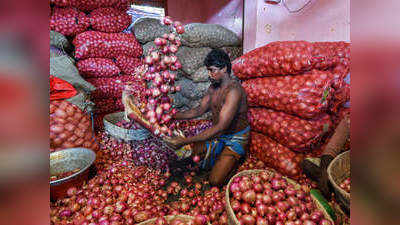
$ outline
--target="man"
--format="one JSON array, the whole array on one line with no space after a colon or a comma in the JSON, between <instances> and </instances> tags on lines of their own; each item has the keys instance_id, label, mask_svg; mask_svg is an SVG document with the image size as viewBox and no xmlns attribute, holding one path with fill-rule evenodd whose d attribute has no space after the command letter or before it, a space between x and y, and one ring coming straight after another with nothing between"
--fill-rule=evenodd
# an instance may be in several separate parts
<instances>
[{"instance_id":1,"label":"man","mask_svg":"<svg viewBox=\"0 0 400 225\"><path fill-rule=\"evenodd\" d=\"M319 167L314 164L310 161L306 159L301 163L302 168L305 174L309 177L317 182L319 189L326 198L330 200L331 194L329 187L329 182L328 178L327 169L331 161L341 152L345 145L347 140L350 135L350 118L346 115L345 118L341 120L334 133L322 153L320 158L321 160Z\"/></svg>"},{"instance_id":2,"label":"man","mask_svg":"<svg viewBox=\"0 0 400 225\"><path fill-rule=\"evenodd\" d=\"M187 111L179 112L175 115L175 119L189 119L197 117L211 110L213 126L201 133L195 136L187 138L178 137L166 138L165 141L176 148L193 143L194 145L193 153L202 157L201 167L205 169L212 169L210 175L209 180L212 185L219 186L225 183L230 174L238 164L239 159L244 156L247 146L250 129L247 117L247 105L246 94L240 83L231 77L231 62L229 57L224 51L217 49L213 49L205 58L204 63L208 70L211 83L210 87L201 101L199 106Z\"/></svg>"}]
</instances>

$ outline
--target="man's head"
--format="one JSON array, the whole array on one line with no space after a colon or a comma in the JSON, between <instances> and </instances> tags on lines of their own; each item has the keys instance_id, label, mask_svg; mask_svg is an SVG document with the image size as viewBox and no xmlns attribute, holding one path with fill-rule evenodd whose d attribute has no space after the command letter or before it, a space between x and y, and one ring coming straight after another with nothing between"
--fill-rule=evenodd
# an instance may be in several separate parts
<instances>
[{"instance_id":1,"label":"man's head","mask_svg":"<svg viewBox=\"0 0 400 225\"><path fill-rule=\"evenodd\" d=\"M218 87L221 83L223 77L227 75L229 76L231 72L231 62L229 57L227 53L222 50L218 49L213 49L206 57L204 61L204 63L207 68L209 72L209 76L210 80L215 87Z\"/></svg>"}]
</instances>

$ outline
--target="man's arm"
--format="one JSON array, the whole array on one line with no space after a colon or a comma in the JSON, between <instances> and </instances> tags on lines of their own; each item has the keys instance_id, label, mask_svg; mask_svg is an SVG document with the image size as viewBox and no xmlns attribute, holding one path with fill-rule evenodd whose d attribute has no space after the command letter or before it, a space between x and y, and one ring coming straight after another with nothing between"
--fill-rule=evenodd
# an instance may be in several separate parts
<instances>
[{"instance_id":1,"label":"man's arm","mask_svg":"<svg viewBox=\"0 0 400 225\"><path fill-rule=\"evenodd\" d=\"M199 116L203 114L209 110L210 100L211 98L209 92L207 92L207 93L202 99L199 106L195 108L183 112L179 112L175 114L174 118L177 119L191 119Z\"/></svg>"},{"instance_id":2,"label":"man's arm","mask_svg":"<svg viewBox=\"0 0 400 225\"><path fill-rule=\"evenodd\" d=\"M195 136L191 137L185 139L184 144L187 144L195 142L204 141L209 139L215 136L226 129L229 125L234 117L237 110L239 106L241 93L239 89L235 88L235 89L230 90L226 97L225 102L225 103L222 108L219 117L219 123L210 128Z\"/></svg>"},{"instance_id":3,"label":"man's arm","mask_svg":"<svg viewBox=\"0 0 400 225\"><path fill-rule=\"evenodd\" d=\"M335 130L334 134L333 135L326 146L322 154L323 155L329 155L333 157L333 158L337 156L343 148L346 142L350 135L350 121L348 117L346 116L341 121Z\"/></svg>"}]
</instances>

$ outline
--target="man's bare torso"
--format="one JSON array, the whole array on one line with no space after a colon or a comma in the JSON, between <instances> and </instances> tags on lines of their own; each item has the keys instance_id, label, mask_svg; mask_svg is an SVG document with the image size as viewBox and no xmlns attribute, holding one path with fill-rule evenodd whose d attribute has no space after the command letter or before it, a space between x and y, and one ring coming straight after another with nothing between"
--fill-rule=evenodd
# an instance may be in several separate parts
<instances>
[{"instance_id":1,"label":"man's bare torso","mask_svg":"<svg viewBox=\"0 0 400 225\"><path fill-rule=\"evenodd\" d=\"M223 87L216 88L210 87L208 91L209 91L211 97L210 100L210 106L212 114L213 124L217 124L221 110L225 102L226 97L230 90L236 88L240 90L241 96L237 110L235 113L235 116L226 132L227 133L234 133L246 128L248 126L247 115L247 105L246 94L244 90L241 86L239 82L232 80L229 84Z\"/></svg>"}]
</instances>

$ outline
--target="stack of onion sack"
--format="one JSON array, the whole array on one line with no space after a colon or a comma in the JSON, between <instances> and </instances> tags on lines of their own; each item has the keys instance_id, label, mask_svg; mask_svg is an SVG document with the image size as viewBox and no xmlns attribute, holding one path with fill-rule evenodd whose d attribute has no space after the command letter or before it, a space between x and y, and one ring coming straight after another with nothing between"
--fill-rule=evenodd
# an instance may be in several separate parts
<instances>
[{"instance_id":1,"label":"stack of onion sack","mask_svg":"<svg viewBox=\"0 0 400 225\"><path fill-rule=\"evenodd\" d=\"M131 22L131 17L125 12L128 8L128 1L123 0L99 1L69 1L53 0L49 2L55 5L52 9L50 21L50 29L58 32L66 36L70 36L72 37L89 29L110 33L116 33L121 32L129 26Z\"/></svg>"},{"instance_id":2,"label":"stack of onion sack","mask_svg":"<svg viewBox=\"0 0 400 225\"><path fill-rule=\"evenodd\" d=\"M278 173L273 174L269 174L265 172L261 173L235 177L229 187L229 203L234 213L240 224L281 224L292 225L296 224L319 225L333 225L331 221L326 218L321 210L318 210L309 193L301 188L298 190Z\"/></svg>"},{"instance_id":3,"label":"stack of onion sack","mask_svg":"<svg viewBox=\"0 0 400 225\"><path fill-rule=\"evenodd\" d=\"M56 100L50 102L50 151L54 151L63 149L67 148L82 147L91 149L97 151L98 145L95 139L94 133L92 129L92 125L90 117L84 112L79 108L71 103L65 100Z\"/></svg>"},{"instance_id":4,"label":"stack of onion sack","mask_svg":"<svg viewBox=\"0 0 400 225\"><path fill-rule=\"evenodd\" d=\"M242 85L247 93L249 108L249 118L253 134L250 152L285 175L296 177L300 172L299 163L307 152L316 149L320 149L337 124L331 121L335 119L342 104L349 100L349 86L345 84L344 80L349 70L350 44L343 42L320 42L312 43L304 41L288 41L284 42L273 42L249 52L234 61L232 67L234 74L242 80ZM264 146L260 143L269 143Z\"/></svg>"},{"instance_id":5,"label":"stack of onion sack","mask_svg":"<svg viewBox=\"0 0 400 225\"><path fill-rule=\"evenodd\" d=\"M123 88L126 82L132 82L132 85L136 87L136 91L143 92L145 87L140 78L136 76L136 71L138 67L142 65L142 60L139 58L142 54L142 49L133 34L123 33L107 33L96 31L87 31L76 36L73 42L75 46L75 58L80 60L76 64L80 73L87 81L95 86L96 90L91 95L91 99L96 105L95 118L96 124L96 128L101 128L103 124L102 119L106 114L118 111L124 110L121 100ZM96 16L101 13L112 11L111 9L99 9L94 12Z\"/></svg>"},{"instance_id":6,"label":"stack of onion sack","mask_svg":"<svg viewBox=\"0 0 400 225\"><path fill-rule=\"evenodd\" d=\"M98 8L107 7L112 7L121 10L127 10L128 8L129 1L127 0L50 0L50 4L52 4L59 7L73 7L85 12L89 12Z\"/></svg>"},{"instance_id":7,"label":"stack of onion sack","mask_svg":"<svg viewBox=\"0 0 400 225\"><path fill-rule=\"evenodd\" d=\"M178 50L181 44L180 40L176 35L184 33L184 29L180 22L176 21L175 22L169 17L165 17L162 22L168 27L167 32L162 35L162 37L157 37L154 41L154 47L149 50L149 55L145 56L144 62L147 67L144 73L144 80L147 81L147 88L145 92L143 92L142 98L145 102L140 102L136 105L139 109L141 113L136 112L129 115L133 120L141 121L141 124L152 132L155 136L168 135L172 135L172 130L175 128L173 123L171 123L172 116L176 113L176 109L172 107L172 102L168 94L180 91L180 86L175 86L176 75L170 71L175 71L181 68L180 62L175 54ZM127 91L128 96L136 93L133 91Z\"/></svg>"}]
</instances>

